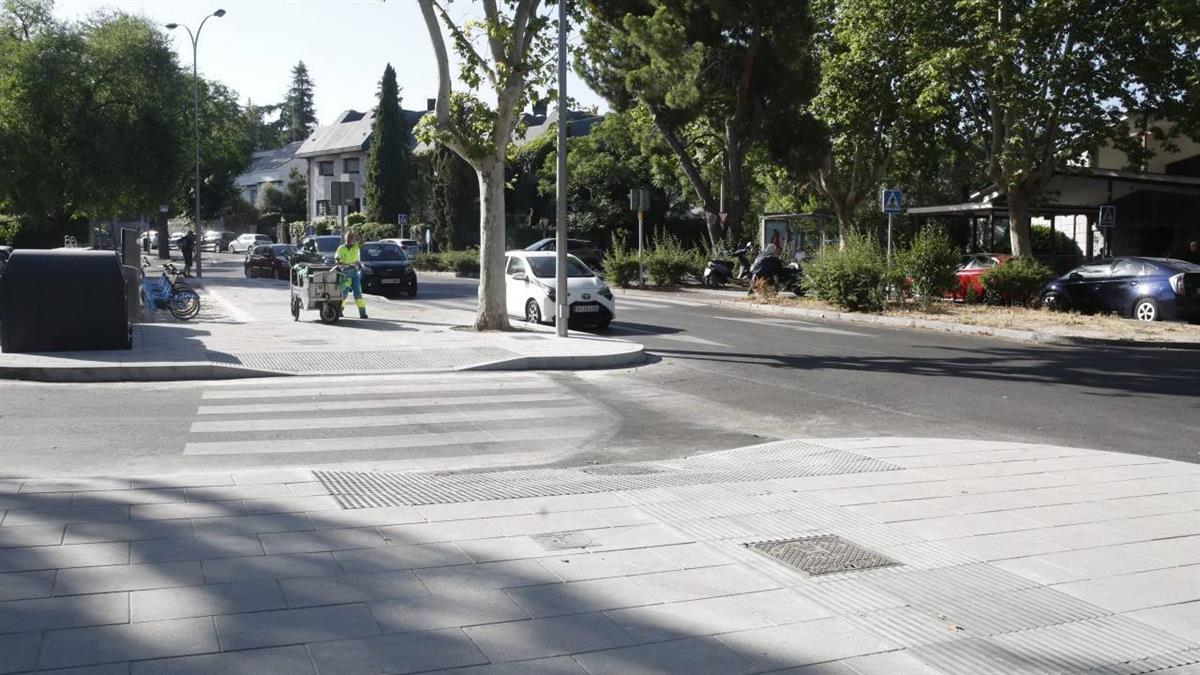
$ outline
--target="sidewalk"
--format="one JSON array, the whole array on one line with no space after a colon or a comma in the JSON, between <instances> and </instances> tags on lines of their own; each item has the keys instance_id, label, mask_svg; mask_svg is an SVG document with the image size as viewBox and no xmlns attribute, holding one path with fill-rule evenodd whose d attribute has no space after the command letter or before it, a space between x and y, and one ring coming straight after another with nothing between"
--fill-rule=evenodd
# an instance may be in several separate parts
<instances>
[{"instance_id":1,"label":"sidewalk","mask_svg":"<svg viewBox=\"0 0 1200 675\"><path fill-rule=\"evenodd\" d=\"M35 354L0 354L0 378L52 381L110 381L220 379L305 374L403 373L460 370L520 370L609 368L641 364L646 356L640 344L573 331L568 339L556 338L552 327L531 327L515 322L513 333L480 333L461 329L474 321L474 299L429 297L431 289L438 297L439 279L422 279L421 296L415 299L390 300L368 295L369 321L355 319L352 307L346 318L331 326L320 323L314 310L303 312L298 323L291 320L287 281L209 277L203 279L201 315L191 322L176 322L166 310L150 314L150 322L134 325L134 349L127 351L70 352Z\"/></svg>"},{"instance_id":2,"label":"sidewalk","mask_svg":"<svg viewBox=\"0 0 1200 675\"><path fill-rule=\"evenodd\" d=\"M785 441L674 461L466 474L294 470L72 480L3 479L0 487L0 674L87 666L89 673L507 673L750 673L778 671L840 675L950 673L1197 673L1200 650L1200 466L1139 456L1039 445L935 439L880 438Z\"/></svg>"}]
</instances>

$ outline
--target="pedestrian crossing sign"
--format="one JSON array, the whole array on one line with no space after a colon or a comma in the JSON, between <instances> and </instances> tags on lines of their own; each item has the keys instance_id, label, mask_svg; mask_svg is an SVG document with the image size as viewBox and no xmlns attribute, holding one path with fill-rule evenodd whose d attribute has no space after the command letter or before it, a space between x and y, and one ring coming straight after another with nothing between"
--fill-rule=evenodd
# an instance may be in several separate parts
<instances>
[{"instance_id":1,"label":"pedestrian crossing sign","mask_svg":"<svg viewBox=\"0 0 1200 675\"><path fill-rule=\"evenodd\" d=\"M1113 228L1116 226L1115 205L1101 205L1099 215L1099 226L1102 228Z\"/></svg>"},{"instance_id":2,"label":"pedestrian crossing sign","mask_svg":"<svg viewBox=\"0 0 1200 675\"><path fill-rule=\"evenodd\" d=\"M902 213L903 197L901 190L885 189L882 192L882 212L887 213Z\"/></svg>"}]
</instances>

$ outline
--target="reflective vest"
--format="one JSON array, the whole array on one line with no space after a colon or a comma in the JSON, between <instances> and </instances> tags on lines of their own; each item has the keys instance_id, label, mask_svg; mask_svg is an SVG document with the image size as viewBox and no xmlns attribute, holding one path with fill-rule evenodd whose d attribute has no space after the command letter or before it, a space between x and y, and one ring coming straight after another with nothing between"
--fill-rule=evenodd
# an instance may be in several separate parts
<instances>
[{"instance_id":1,"label":"reflective vest","mask_svg":"<svg viewBox=\"0 0 1200 675\"><path fill-rule=\"evenodd\" d=\"M344 244L339 246L335 253L336 261L340 264L352 265L359 262L360 258L360 246L356 243L350 246Z\"/></svg>"}]
</instances>

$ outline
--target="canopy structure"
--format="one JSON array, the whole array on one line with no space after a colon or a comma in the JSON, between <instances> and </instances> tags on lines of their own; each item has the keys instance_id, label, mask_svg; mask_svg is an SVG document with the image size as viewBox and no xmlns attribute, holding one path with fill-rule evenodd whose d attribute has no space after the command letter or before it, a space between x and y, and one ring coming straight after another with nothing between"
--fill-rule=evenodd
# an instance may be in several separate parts
<instances>
[{"instance_id":1,"label":"canopy structure","mask_svg":"<svg viewBox=\"0 0 1200 675\"><path fill-rule=\"evenodd\" d=\"M1081 255L1089 260L1099 254L1165 256L1179 255L1191 240L1200 239L1200 177L1097 168L1063 167L1054 173L1040 202L1031 207L1031 216L1048 221L1055 231L1074 241L1077 251L1064 252L1068 257ZM905 214L916 219L918 224L930 219L938 219L966 225L967 250L995 250L998 242L1007 242L1009 212L1004 194L994 185L971 195L969 202L909 208ZM1116 227L1110 231L1097 228L1100 205L1116 205ZM1056 248L1051 253L1052 258L1061 252Z\"/></svg>"}]
</instances>

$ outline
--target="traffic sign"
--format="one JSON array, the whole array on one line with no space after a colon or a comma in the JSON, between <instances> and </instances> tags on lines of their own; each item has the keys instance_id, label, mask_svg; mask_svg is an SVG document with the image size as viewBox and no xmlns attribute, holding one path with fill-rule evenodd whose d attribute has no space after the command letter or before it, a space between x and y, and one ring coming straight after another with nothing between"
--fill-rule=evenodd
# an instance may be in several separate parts
<instances>
[{"instance_id":1,"label":"traffic sign","mask_svg":"<svg viewBox=\"0 0 1200 675\"><path fill-rule=\"evenodd\" d=\"M397 224L401 226L407 226L409 222L408 215L403 213L397 214Z\"/></svg>"},{"instance_id":2,"label":"traffic sign","mask_svg":"<svg viewBox=\"0 0 1200 675\"><path fill-rule=\"evenodd\" d=\"M631 189L629 195L631 210L641 212L648 211L650 207L650 191L647 189Z\"/></svg>"},{"instance_id":3,"label":"traffic sign","mask_svg":"<svg viewBox=\"0 0 1200 675\"><path fill-rule=\"evenodd\" d=\"M903 208L903 195L901 190L887 189L883 189L881 195L881 202L882 212L887 213L901 213Z\"/></svg>"},{"instance_id":4,"label":"traffic sign","mask_svg":"<svg viewBox=\"0 0 1200 675\"><path fill-rule=\"evenodd\" d=\"M1116 209L1115 205L1101 205L1099 215L1099 227L1104 228L1115 228L1116 224Z\"/></svg>"}]
</instances>

